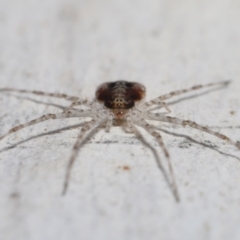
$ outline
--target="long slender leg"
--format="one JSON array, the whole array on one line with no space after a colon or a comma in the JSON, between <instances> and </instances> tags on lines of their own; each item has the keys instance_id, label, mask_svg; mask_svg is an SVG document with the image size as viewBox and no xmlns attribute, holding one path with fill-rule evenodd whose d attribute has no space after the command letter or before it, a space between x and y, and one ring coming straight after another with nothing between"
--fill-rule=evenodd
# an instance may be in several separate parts
<instances>
[{"instance_id":1,"label":"long slender leg","mask_svg":"<svg viewBox=\"0 0 240 240\"><path fill-rule=\"evenodd\" d=\"M67 166L66 173L64 181L63 189L62 194L64 196L67 191L69 183L69 179L72 167L75 161L79 150L82 144L84 138L87 131L92 130L101 124L105 119L101 119L100 121L95 119L94 119L89 122L88 122L82 127L75 143L73 147L72 153Z\"/></svg>"},{"instance_id":2,"label":"long slender leg","mask_svg":"<svg viewBox=\"0 0 240 240\"><path fill-rule=\"evenodd\" d=\"M165 109L169 114L171 111L166 102L157 102L157 103L152 101L155 101L153 100L145 103L143 103L145 104L140 107L144 109L145 109L152 106L157 104L159 106L165 108Z\"/></svg>"},{"instance_id":3,"label":"long slender leg","mask_svg":"<svg viewBox=\"0 0 240 240\"><path fill-rule=\"evenodd\" d=\"M188 126L210 134L219 138L235 146L240 149L240 143L238 143L234 141L225 135L221 134L206 127L196 123L192 121L187 120L183 120L175 117L165 116L161 114L157 113L149 113L145 116L150 120L154 120L166 122L184 126Z\"/></svg>"},{"instance_id":4,"label":"long slender leg","mask_svg":"<svg viewBox=\"0 0 240 240\"><path fill-rule=\"evenodd\" d=\"M58 98L62 98L69 101L72 101L72 103L68 108L68 109L72 109L74 106L81 105L91 106L92 103L87 100L80 99L79 97L66 95L67 94L55 93L48 93L40 91L35 91L25 90L9 88L0 88L0 92L7 92L11 91L12 92L27 93L44 96L54 97Z\"/></svg>"},{"instance_id":5,"label":"long slender leg","mask_svg":"<svg viewBox=\"0 0 240 240\"><path fill-rule=\"evenodd\" d=\"M170 157L170 155L162 139L162 137L159 133L154 130L154 128L143 119L138 119L140 120L136 121L136 124L142 127L147 131L153 136L156 138L159 144L163 151L168 163L168 166L172 180L172 187L174 195L177 201L179 201L180 200L178 192L178 190L177 186L173 169Z\"/></svg>"},{"instance_id":6,"label":"long slender leg","mask_svg":"<svg viewBox=\"0 0 240 240\"><path fill-rule=\"evenodd\" d=\"M189 92L194 91L199 89L204 88L215 86L221 85L219 86L225 86L229 84L231 82L229 81L221 81L223 82L211 83L203 85L196 85L190 88L186 89L179 90L170 92L170 93L160 96L159 97L147 102L143 103L144 108L145 107L149 107L153 105L157 105L162 103L164 101L178 95Z\"/></svg>"},{"instance_id":7,"label":"long slender leg","mask_svg":"<svg viewBox=\"0 0 240 240\"><path fill-rule=\"evenodd\" d=\"M87 100L83 100L79 99L77 100L72 102L67 108L68 111L68 109L72 109L76 106L83 105L90 107L94 104L94 101L91 102Z\"/></svg>"},{"instance_id":8,"label":"long slender leg","mask_svg":"<svg viewBox=\"0 0 240 240\"><path fill-rule=\"evenodd\" d=\"M0 88L0 92L7 92L11 91L11 92L28 93L38 95L44 96L48 96L52 97L61 98L71 101L75 101L80 100L80 98L75 96L70 96L65 94L57 93L48 93L40 91L34 91L18 89L10 88Z\"/></svg>"},{"instance_id":9,"label":"long slender leg","mask_svg":"<svg viewBox=\"0 0 240 240\"><path fill-rule=\"evenodd\" d=\"M113 122L114 115L110 113L109 113L106 126L105 128L107 133L108 131L109 133L111 126L112 128Z\"/></svg>"},{"instance_id":10,"label":"long slender leg","mask_svg":"<svg viewBox=\"0 0 240 240\"><path fill-rule=\"evenodd\" d=\"M20 125L14 127L8 131L4 134L0 136L0 140L1 140L6 137L12 133L16 132L24 128L41 122L46 121L50 119L58 119L67 118L82 117L89 116L90 112L89 111L79 110L80 111L73 110L69 110L69 111L56 114L47 114L35 119Z\"/></svg>"}]
</instances>

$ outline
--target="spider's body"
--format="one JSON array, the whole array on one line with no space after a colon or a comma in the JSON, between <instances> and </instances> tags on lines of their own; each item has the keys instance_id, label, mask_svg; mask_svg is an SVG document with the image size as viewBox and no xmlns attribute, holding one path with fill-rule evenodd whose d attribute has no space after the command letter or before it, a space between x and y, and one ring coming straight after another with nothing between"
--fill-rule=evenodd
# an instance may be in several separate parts
<instances>
[{"instance_id":1,"label":"spider's body","mask_svg":"<svg viewBox=\"0 0 240 240\"><path fill-rule=\"evenodd\" d=\"M70 171L75 160L78 152L88 132L95 130L104 123L108 132L113 125L113 120L120 120L120 122L126 122L128 129L133 132L137 132L136 126L139 126L143 128L157 140L168 162L170 173L172 177L172 187L176 200L179 200L177 188L175 181L169 153L165 146L161 135L149 121L153 121L166 122L172 124L192 127L201 131L206 132L232 144L239 148L240 148L240 143L237 143L226 136L194 122L188 120L184 120L174 117L166 116L166 114L154 112L152 107L155 106L160 108L163 107L170 113L170 110L165 100L169 99L175 96L202 88L216 86L226 86L229 82L227 81L194 86L190 88L171 92L154 99L147 102L141 102L145 96L145 88L142 84L135 82L117 81L115 82L109 82L101 84L96 91L96 99L92 101L82 100L78 97L74 96L69 96L65 94L52 93L48 93L37 91L20 90L9 88L0 89L0 92L7 91L12 91L24 93L30 93L38 95L62 98L71 102L71 104L58 114L47 114L26 123L14 127L4 134L0 136L0 140L12 133L16 132L26 127L45 121L52 119L75 118L90 117L92 120L85 122L80 131L72 152L67 168L63 191L63 195L66 192L68 185L70 175ZM79 106L85 106L84 110L76 108L74 107Z\"/></svg>"},{"instance_id":2,"label":"spider's body","mask_svg":"<svg viewBox=\"0 0 240 240\"><path fill-rule=\"evenodd\" d=\"M114 115L114 119L123 119L129 111L129 109L133 108L136 104L138 102L142 100L145 96L145 88L142 84L135 82L119 81L115 81L117 82L109 82L101 84L98 88L96 92L96 99L101 103L103 103L106 108L111 109L111 111Z\"/></svg>"}]
</instances>

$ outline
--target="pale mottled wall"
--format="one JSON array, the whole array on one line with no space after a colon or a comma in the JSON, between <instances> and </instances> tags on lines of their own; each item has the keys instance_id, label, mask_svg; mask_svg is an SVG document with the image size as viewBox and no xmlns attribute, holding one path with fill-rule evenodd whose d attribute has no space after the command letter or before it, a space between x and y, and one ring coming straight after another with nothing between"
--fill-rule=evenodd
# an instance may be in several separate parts
<instances>
[{"instance_id":1,"label":"pale mottled wall","mask_svg":"<svg viewBox=\"0 0 240 240\"><path fill-rule=\"evenodd\" d=\"M96 1L52 0L48 1L26 0L0 0L0 85L20 88L69 93L93 99L95 89L101 82L119 79L138 81L146 85L149 99L172 90L198 84L232 78L232 84L226 89L217 91L171 105L172 115L200 122L239 141L240 71L240 2L236 0L147 1L141 0L122 1L104 0ZM163 134L166 145L170 151L181 196L181 204L176 204L170 190L156 164L152 152L131 135L124 133L116 127L108 135L101 131L82 150L72 172L70 188L66 197L62 198L60 194L67 161L78 132L73 130L36 138L21 144L11 150L3 151L5 147L42 132L61 128L79 121L53 121L30 128L15 134L0 143L0 239L35 239L99 239L103 240L118 239L197 239L236 240L240 238L239 225L239 208L240 196L239 179L240 165L239 160L185 140L184 138ZM25 99L0 94L0 134L12 126L31 119L46 112L58 112L57 108L33 102ZM194 130L165 126L168 131L182 133L195 138L199 141L216 145L219 150L239 157L239 151L215 138ZM143 132L146 139L160 152L155 141ZM55 102L50 99L32 98L47 102ZM124 166L128 166L130 170L124 172ZM65 104L63 100L57 103Z\"/></svg>"}]
</instances>

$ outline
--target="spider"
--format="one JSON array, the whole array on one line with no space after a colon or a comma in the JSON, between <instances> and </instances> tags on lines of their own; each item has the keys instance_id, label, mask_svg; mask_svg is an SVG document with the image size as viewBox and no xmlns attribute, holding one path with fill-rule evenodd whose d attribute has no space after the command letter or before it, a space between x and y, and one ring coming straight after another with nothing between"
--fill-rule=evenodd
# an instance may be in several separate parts
<instances>
[{"instance_id":1,"label":"spider","mask_svg":"<svg viewBox=\"0 0 240 240\"><path fill-rule=\"evenodd\" d=\"M84 122L73 148L66 170L62 193L64 195L68 188L71 169L76 159L79 150L88 132L95 130L101 125L105 124L106 132L109 132L110 128L117 123L125 127L130 131L136 133L136 126L139 126L143 128L157 140L167 160L169 170L171 177L171 186L176 200L179 201L179 195L169 153L164 143L161 135L149 122L149 120L171 123L177 125L188 126L213 135L235 146L240 149L240 143L235 142L228 137L212 130L206 127L189 120L184 120L174 117L168 116L164 113L155 113L153 107L164 108L168 113L171 112L165 100L169 99L176 96L203 88L218 86L222 87L227 85L231 82L226 81L211 83L204 85L197 85L189 88L171 92L146 102L143 101L146 92L145 88L142 84L135 82L131 82L119 80L114 82L107 82L102 84L97 88L94 101L83 100L78 97L64 94L54 93L49 93L38 91L21 90L10 88L4 88L0 89L1 92L10 91L22 93L28 93L38 95L65 99L71 102L69 106L64 108L62 112L55 114L47 114L25 123L12 128L4 134L0 136L0 140L15 132L32 125L52 119L77 118L88 117L92 120ZM76 108L78 106L86 107L81 109Z\"/></svg>"}]
</instances>

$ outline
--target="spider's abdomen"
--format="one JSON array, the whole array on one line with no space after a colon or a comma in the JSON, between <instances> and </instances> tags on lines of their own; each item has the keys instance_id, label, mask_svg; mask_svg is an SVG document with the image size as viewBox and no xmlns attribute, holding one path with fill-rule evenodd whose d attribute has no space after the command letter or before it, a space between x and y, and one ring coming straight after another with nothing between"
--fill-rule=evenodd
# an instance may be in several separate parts
<instances>
[{"instance_id":1,"label":"spider's abdomen","mask_svg":"<svg viewBox=\"0 0 240 240\"><path fill-rule=\"evenodd\" d=\"M145 88L142 84L135 82L120 81L117 81L113 82L108 82L101 84L98 88L96 92L96 99L104 104L106 108L113 109L129 109L135 106L135 103L139 101L145 97Z\"/></svg>"}]
</instances>

